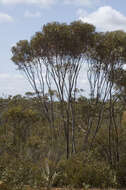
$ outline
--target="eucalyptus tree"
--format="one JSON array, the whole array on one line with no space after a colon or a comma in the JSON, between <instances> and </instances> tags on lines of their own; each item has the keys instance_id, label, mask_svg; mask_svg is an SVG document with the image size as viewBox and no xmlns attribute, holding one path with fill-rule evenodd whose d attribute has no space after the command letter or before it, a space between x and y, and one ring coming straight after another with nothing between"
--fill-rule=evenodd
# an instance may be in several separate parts
<instances>
[{"instance_id":1,"label":"eucalyptus tree","mask_svg":"<svg viewBox=\"0 0 126 190\"><path fill-rule=\"evenodd\" d=\"M112 166L114 164L116 165L119 160L119 156L118 127L118 123L117 118L115 114L115 104L117 100L117 99L115 95L115 88L114 81L117 80L117 75L115 71L115 70L119 70L123 68L123 66L125 63L125 52L126 44L125 46L126 38L126 33L121 31L116 31L112 32L100 33L96 34L96 41L94 46L88 53L88 63L89 67L88 72L88 77L91 89L91 99L95 99L97 105L100 101L100 105L99 112L96 117L97 117L96 127L92 138L92 145L93 143L95 138L103 123L105 107L107 100L109 104L108 108L109 112L108 117L109 119L106 120L106 125L108 125L108 140L109 158L108 158ZM114 143L113 141L113 133L115 136ZM92 125L92 121L89 129L89 131Z\"/></svg>"},{"instance_id":2,"label":"eucalyptus tree","mask_svg":"<svg viewBox=\"0 0 126 190\"><path fill-rule=\"evenodd\" d=\"M64 23L62 24L56 22L50 23L43 26L42 31L38 32L32 37L30 41L25 40L17 42L16 46L12 47L12 54L13 52L12 60L17 66L19 70L23 71L33 89L38 97L43 112L49 123L50 129L52 132L52 140L57 138L57 133L56 122L57 116L61 124L60 131L63 127L66 140L67 159L70 154L70 139L72 139L72 152L76 152L75 143L75 129L76 123L75 112L75 108L74 104L76 97L76 92L79 72L82 64L85 60L86 53L92 45L95 31L95 27L92 25L78 21L72 23L68 25ZM54 108L53 89L57 92L58 101L60 105L60 112L56 112ZM48 102L45 97L48 91L49 99Z\"/></svg>"}]
</instances>

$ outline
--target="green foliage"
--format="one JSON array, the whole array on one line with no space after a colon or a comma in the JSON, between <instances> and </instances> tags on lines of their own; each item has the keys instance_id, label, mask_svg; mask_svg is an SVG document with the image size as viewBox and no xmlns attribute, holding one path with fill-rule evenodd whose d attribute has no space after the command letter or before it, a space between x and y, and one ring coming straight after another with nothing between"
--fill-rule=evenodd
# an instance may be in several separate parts
<instances>
[{"instance_id":1,"label":"green foliage","mask_svg":"<svg viewBox=\"0 0 126 190\"><path fill-rule=\"evenodd\" d=\"M57 186L69 186L69 185L73 187L84 187L85 189L89 187L93 187L91 188L97 187L106 188L111 187L115 187L117 182L115 178L115 174L105 162L98 161L94 158L86 158L87 155L84 156L84 153L82 157L82 155L80 155L73 157L67 161L62 161L59 165L58 171L59 173L56 178L54 182L54 185Z\"/></svg>"},{"instance_id":2,"label":"green foliage","mask_svg":"<svg viewBox=\"0 0 126 190\"><path fill-rule=\"evenodd\" d=\"M15 189L22 190L24 186L24 185L28 185L34 187L38 187L43 186L44 182L44 179L42 173L42 168L38 165L40 164L34 164L30 161L28 161L21 159L16 159L12 157L9 159L13 159L13 162L9 163L11 164L7 166L6 165L2 172L1 177L0 177L2 181L10 187Z\"/></svg>"},{"instance_id":3,"label":"green foliage","mask_svg":"<svg viewBox=\"0 0 126 190\"><path fill-rule=\"evenodd\" d=\"M6 183L10 188L20 189L27 185L38 188L45 186L49 188L52 186L57 187L67 187L65 186L89 188L90 187L99 187L103 188L121 186L125 186L125 149L126 145L125 140L125 136L126 132L125 127L125 111L121 121L123 127L119 129L120 162L117 169L110 167L108 153L108 140L106 124L106 119L108 112L108 103L106 103L105 120L93 146L91 151L88 150L82 151L83 143L83 132L80 127L76 132L77 146L78 154L71 154L71 156L67 161L65 158L65 152L64 137L63 135L56 139L51 139L51 132L45 120L41 119L39 110L34 103L34 99L30 98L25 99L21 98L18 104L15 99L10 101L6 109L2 111L2 125L0 129L0 157L1 155L0 164L0 180ZM82 121L87 123L87 117L91 114L95 121L95 117L97 117L97 112L93 111L95 109L94 104L90 105L87 98L80 99L76 105L76 113L78 117L78 124ZM27 128L30 132L26 135ZM57 102L55 102L55 106L59 106ZM59 121L57 117L57 127L59 123ZM117 111L120 107L118 102Z\"/></svg>"},{"instance_id":4,"label":"green foliage","mask_svg":"<svg viewBox=\"0 0 126 190\"><path fill-rule=\"evenodd\" d=\"M120 187L124 187L125 189L126 183L126 169L125 171L126 165L126 161L125 157L126 155L124 155L119 164L119 167L117 171L117 180Z\"/></svg>"}]
</instances>

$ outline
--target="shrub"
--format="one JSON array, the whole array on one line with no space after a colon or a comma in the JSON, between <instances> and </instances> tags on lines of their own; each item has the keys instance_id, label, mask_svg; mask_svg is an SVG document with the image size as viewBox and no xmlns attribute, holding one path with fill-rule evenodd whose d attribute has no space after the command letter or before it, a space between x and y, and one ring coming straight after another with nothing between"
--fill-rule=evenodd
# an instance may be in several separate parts
<instances>
[{"instance_id":1,"label":"shrub","mask_svg":"<svg viewBox=\"0 0 126 190\"><path fill-rule=\"evenodd\" d=\"M12 190L2 181L0 181L0 190Z\"/></svg>"},{"instance_id":2,"label":"shrub","mask_svg":"<svg viewBox=\"0 0 126 190\"><path fill-rule=\"evenodd\" d=\"M94 160L89 160L86 162L84 162L85 160L78 156L79 157L74 157L68 160L61 163L60 162L59 169L59 174L55 180L54 185L59 186L66 186L70 185L74 187L82 187L86 186L95 187L114 187L112 186L116 185L116 179L114 173L106 163Z\"/></svg>"},{"instance_id":3,"label":"shrub","mask_svg":"<svg viewBox=\"0 0 126 190\"><path fill-rule=\"evenodd\" d=\"M126 159L124 158L120 161L119 166L119 168L117 172L117 177L118 183L120 187L126 187Z\"/></svg>"}]
</instances>

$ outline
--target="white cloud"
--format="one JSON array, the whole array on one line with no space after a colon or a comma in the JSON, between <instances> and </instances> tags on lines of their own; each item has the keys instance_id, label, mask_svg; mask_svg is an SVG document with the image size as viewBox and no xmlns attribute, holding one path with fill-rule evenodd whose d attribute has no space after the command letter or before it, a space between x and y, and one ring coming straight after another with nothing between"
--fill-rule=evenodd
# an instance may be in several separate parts
<instances>
[{"instance_id":1,"label":"white cloud","mask_svg":"<svg viewBox=\"0 0 126 190\"><path fill-rule=\"evenodd\" d=\"M0 11L0 23L8 22L12 22L13 20L13 18L9 15L5 13L1 13Z\"/></svg>"},{"instance_id":2,"label":"white cloud","mask_svg":"<svg viewBox=\"0 0 126 190\"><path fill-rule=\"evenodd\" d=\"M34 4L44 6L48 6L53 4L53 2L54 4L56 0L1 0L1 3L6 4L4 5L9 4Z\"/></svg>"},{"instance_id":3,"label":"white cloud","mask_svg":"<svg viewBox=\"0 0 126 190\"><path fill-rule=\"evenodd\" d=\"M37 11L38 12L31 12L27 10L24 14L24 17L27 18L41 18L41 13Z\"/></svg>"},{"instance_id":4,"label":"white cloud","mask_svg":"<svg viewBox=\"0 0 126 190\"><path fill-rule=\"evenodd\" d=\"M85 17L89 14L88 13L86 10L79 8L76 13L77 16L80 17Z\"/></svg>"},{"instance_id":5,"label":"white cloud","mask_svg":"<svg viewBox=\"0 0 126 190\"><path fill-rule=\"evenodd\" d=\"M28 91L32 91L28 82L22 75L18 74L17 74L1 73L0 76L0 97L2 94L9 95L23 94Z\"/></svg>"},{"instance_id":6,"label":"white cloud","mask_svg":"<svg viewBox=\"0 0 126 190\"><path fill-rule=\"evenodd\" d=\"M11 4L37 4L43 6L49 6L56 3L60 3L71 4L75 5L80 6L90 7L95 5L101 0L61 0L63 1L59 0L0 0L2 4L6 4L4 5Z\"/></svg>"},{"instance_id":7,"label":"white cloud","mask_svg":"<svg viewBox=\"0 0 126 190\"><path fill-rule=\"evenodd\" d=\"M83 21L84 22L90 23L95 25L97 28L98 29L102 30L103 31L123 30L126 30L126 16L125 16L118 11L109 6L106 6L98 8L95 12L92 13L87 15L88 16L84 16L80 14L80 15L79 19Z\"/></svg>"},{"instance_id":8,"label":"white cloud","mask_svg":"<svg viewBox=\"0 0 126 190\"><path fill-rule=\"evenodd\" d=\"M100 1L98 0L65 0L63 1L67 4L72 4L80 6L81 4L81 6L90 7L93 5L94 5Z\"/></svg>"},{"instance_id":9,"label":"white cloud","mask_svg":"<svg viewBox=\"0 0 126 190\"><path fill-rule=\"evenodd\" d=\"M10 74L6 73L2 73L1 75L0 73L0 79L11 79L9 78L18 79L23 79L23 76L22 75L14 74L13 76Z\"/></svg>"}]
</instances>

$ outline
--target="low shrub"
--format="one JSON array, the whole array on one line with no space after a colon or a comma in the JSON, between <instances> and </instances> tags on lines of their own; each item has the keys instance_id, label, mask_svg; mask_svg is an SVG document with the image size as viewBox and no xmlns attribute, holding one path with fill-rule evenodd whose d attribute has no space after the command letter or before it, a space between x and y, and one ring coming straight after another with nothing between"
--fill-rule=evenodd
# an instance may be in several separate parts
<instances>
[{"instance_id":1,"label":"low shrub","mask_svg":"<svg viewBox=\"0 0 126 190\"><path fill-rule=\"evenodd\" d=\"M106 163L94 160L90 160L86 162L84 162L85 160L78 156L79 157L74 157L70 159L60 163L59 168L59 174L55 180L53 185L56 186L66 186L70 185L74 187L79 187L81 188L86 186L93 187L112 187L116 186L116 178L113 171L110 168Z\"/></svg>"}]
</instances>

